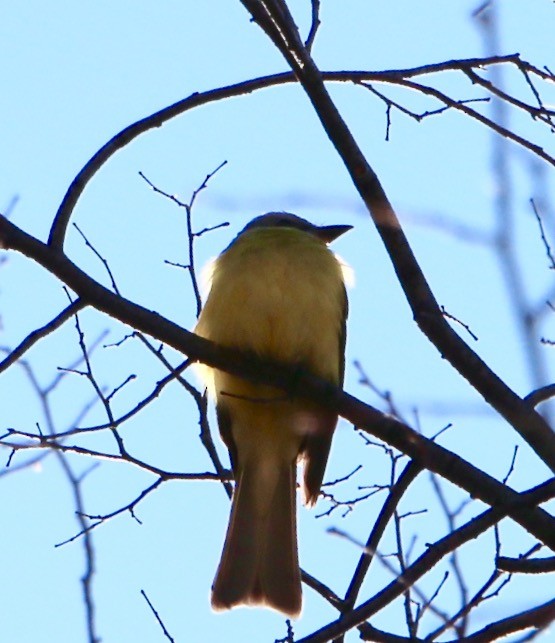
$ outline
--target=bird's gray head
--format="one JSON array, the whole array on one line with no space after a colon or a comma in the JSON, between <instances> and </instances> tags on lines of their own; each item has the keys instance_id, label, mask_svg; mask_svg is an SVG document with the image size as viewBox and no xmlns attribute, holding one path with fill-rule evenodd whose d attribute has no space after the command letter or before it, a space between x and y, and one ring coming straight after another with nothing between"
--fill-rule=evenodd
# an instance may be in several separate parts
<instances>
[{"instance_id":1,"label":"bird's gray head","mask_svg":"<svg viewBox=\"0 0 555 643\"><path fill-rule=\"evenodd\" d=\"M272 212L257 217L250 221L241 232L239 236L255 228L268 228L283 227L296 229L310 233L319 238L326 243L330 243L353 227L349 225L339 225L317 226L306 220L296 215L285 212Z\"/></svg>"}]
</instances>

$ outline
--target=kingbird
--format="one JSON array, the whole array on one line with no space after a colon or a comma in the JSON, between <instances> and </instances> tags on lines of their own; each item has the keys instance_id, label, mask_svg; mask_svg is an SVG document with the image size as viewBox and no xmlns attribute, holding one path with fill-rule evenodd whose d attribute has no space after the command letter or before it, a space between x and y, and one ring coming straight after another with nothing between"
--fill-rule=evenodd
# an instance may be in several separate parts
<instances>
[{"instance_id":1,"label":"kingbird","mask_svg":"<svg viewBox=\"0 0 555 643\"><path fill-rule=\"evenodd\" d=\"M304 460L303 488L305 503L310 507L318 499L338 414L311 402L289 395L273 387L246 380L218 369L204 368L207 384L215 398L218 423L222 438L228 448L235 481L230 518L220 563L212 586L212 607L217 610L244 604L263 604L291 616L299 616L302 600L296 529L296 462ZM210 291L195 328L197 334L221 345L242 350L305 370L336 385L343 385L347 301L342 265L326 245L353 227L346 225L317 226L295 215L287 213L270 213L253 219L214 262Z\"/></svg>"}]
</instances>

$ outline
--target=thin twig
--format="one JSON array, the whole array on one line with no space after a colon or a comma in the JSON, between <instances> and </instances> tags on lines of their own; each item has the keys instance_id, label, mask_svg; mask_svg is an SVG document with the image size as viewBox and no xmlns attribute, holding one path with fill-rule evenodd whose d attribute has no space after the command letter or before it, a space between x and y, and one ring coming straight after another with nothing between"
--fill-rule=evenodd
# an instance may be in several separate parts
<instances>
[{"instance_id":1,"label":"thin twig","mask_svg":"<svg viewBox=\"0 0 555 643\"><path fill-rule=\"evenodd\" d=\"M163 631L164 635L171 643L175 643L175 639L170 635L164 623L159 614L152 604L145 591L141 588L140 592L142 596L143 596L149 607Z\"/></svg>"},{"instance_id":2,"label":"thin twig","mask_svg":"<svg viewBox=\"0 0 555 643\"><path fill-rule=\"evenodd\" d=\"M76 313L84 308L86 304L80 298L72 302L52 320L43 326L33 331L14 349L10 349L7 347L0 347L1 350L9 355L0 362L0 374L23 356L32 346L62 325Z\"/></svg>"},{"instance_id":3,"label":"thin twig","mask_svg":"<svg viewBox=\"0 0 555 643\"><path fill-rule=\"evenodd\" d=\"M308 51L311 51L317 34L318 29L321 23L319 15L320 9L320 0L311 0L311 24L310 28L309 33L305 42L305 46Z\"/></svg>"},{"instance_id":4,"label":"thin twig","mask_svg":"<svg viewBox=\"0 0 555 643\"><path fill-rule=\"evenodd\" d=\"M555 269L555 258L553 255L551 247L547 239L545 231L539 211L534 200L535 199L530 199L530 202L539 227L542 242L544 246L550 265L550 269Z\"/></svg>"}]
</instances>

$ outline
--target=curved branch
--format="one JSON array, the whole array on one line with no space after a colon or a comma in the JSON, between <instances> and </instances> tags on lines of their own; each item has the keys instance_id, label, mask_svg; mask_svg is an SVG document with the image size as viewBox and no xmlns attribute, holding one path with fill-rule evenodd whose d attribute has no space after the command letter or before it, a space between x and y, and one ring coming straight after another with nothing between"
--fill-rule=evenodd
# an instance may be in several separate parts
<instances>
[{"instance_id":1,"label":"curved branch","mask_svg":"<svg viewBox=\"0 0 555 643\"><path fill-rule=\"evenodd\" d=\"M533 391L524 397L524 401L534 407L554 397L555 397L555 384L550 384Z\"/></svg>"},{"instance_id":2,"label":"curved branch","mask_svg":"<svg viewBox=\"0 0 555 643\"><path fill-rule=\"evenodd\" d=\"M72 213L78 201L86 186L96 173L115 153L123 148L140 135L154 128L158 128L171 119L195 107L224 99L249 93L262 88L295 81L293 74L289 73L283 73L260 78L200 93L196 92L187 97L140 120L125 128L113 137L92 156L72 181L57 211L49 235L48 244L60 252L63 248L67 228Z\"/></svg>"},{"instance_id":3,"label":"curved branch","mask_svg":"<svg viewBox=\"0 0 555 643\"><path fill-rule=\"evenodd\" d=\"M542 573L555 572L555 557L535 558L526 559L524 558L512 558L500 556L496 560L496 565L498 569L513 573L518 573L537 574Z\"/></svg>"},{"instance_id":4,"label":"curved branch","mask_svg":"<svg viewBox=\"0 0 555 643\"><path fill-rule=\"evenodd\" d=\"M101 147L87 162L72 181L59 207L50 231L48 244L62 251L69 220L77 202L86 186L96 173L115 153L123 148L140 135L152 129L160 127L169 120L197 107L221 100L248 94L261 89L299 82L296 76L293 72L284 72L245 81L205 92L197 92L134 123L120 131ZM452 60L409 68L370 72L366 71L321 72L322 80L333 82L349 82L376 81L394 84L400 84L408 78L448 71L459 71L466 73L470 70L500 64L514 64L525 73L533 73L545 80L554 81L553 77L520 59L517 53L512 55ZM535 152L537 147L521 138L513 139ZM481 123L491 128L495 128L495 124L485 117L481 117ZM413 88L418 89L417 83Z\"/></svg>"}]
</instances>

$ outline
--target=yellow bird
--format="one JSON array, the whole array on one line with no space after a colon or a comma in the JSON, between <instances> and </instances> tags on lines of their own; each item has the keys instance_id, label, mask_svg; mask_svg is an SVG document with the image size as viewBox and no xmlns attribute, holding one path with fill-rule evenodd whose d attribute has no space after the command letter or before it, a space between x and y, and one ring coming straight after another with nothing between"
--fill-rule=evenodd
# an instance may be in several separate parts
<instances>
[{"instance_id":1,"label":"yellow bird","mask_svg":"<svg viewBox=\"0 0 555 643\"><path fill-rule=\"evenodd\" d=\"M291 616L299 616L302 600L296 529L296 461L304 460L303 490L306 505L313 505L318 498L338 414L305 400L289 397L283 391L243 379L220 370L205 367L204 372L209 388L215 397L220 433L228 449L236 483L229 522L221 559L212 588L213 609L227 609L237 605L265 605ZM316 226L297 216L287 213L271 213L253 219L215 261L209 294L195 329L197 334L224 346L253 352L262 357L305 368L315 375L338 385L343 383L347 302L342 266L326 245L351 228L347 225Z\"/></svg>"}]
</instances>

